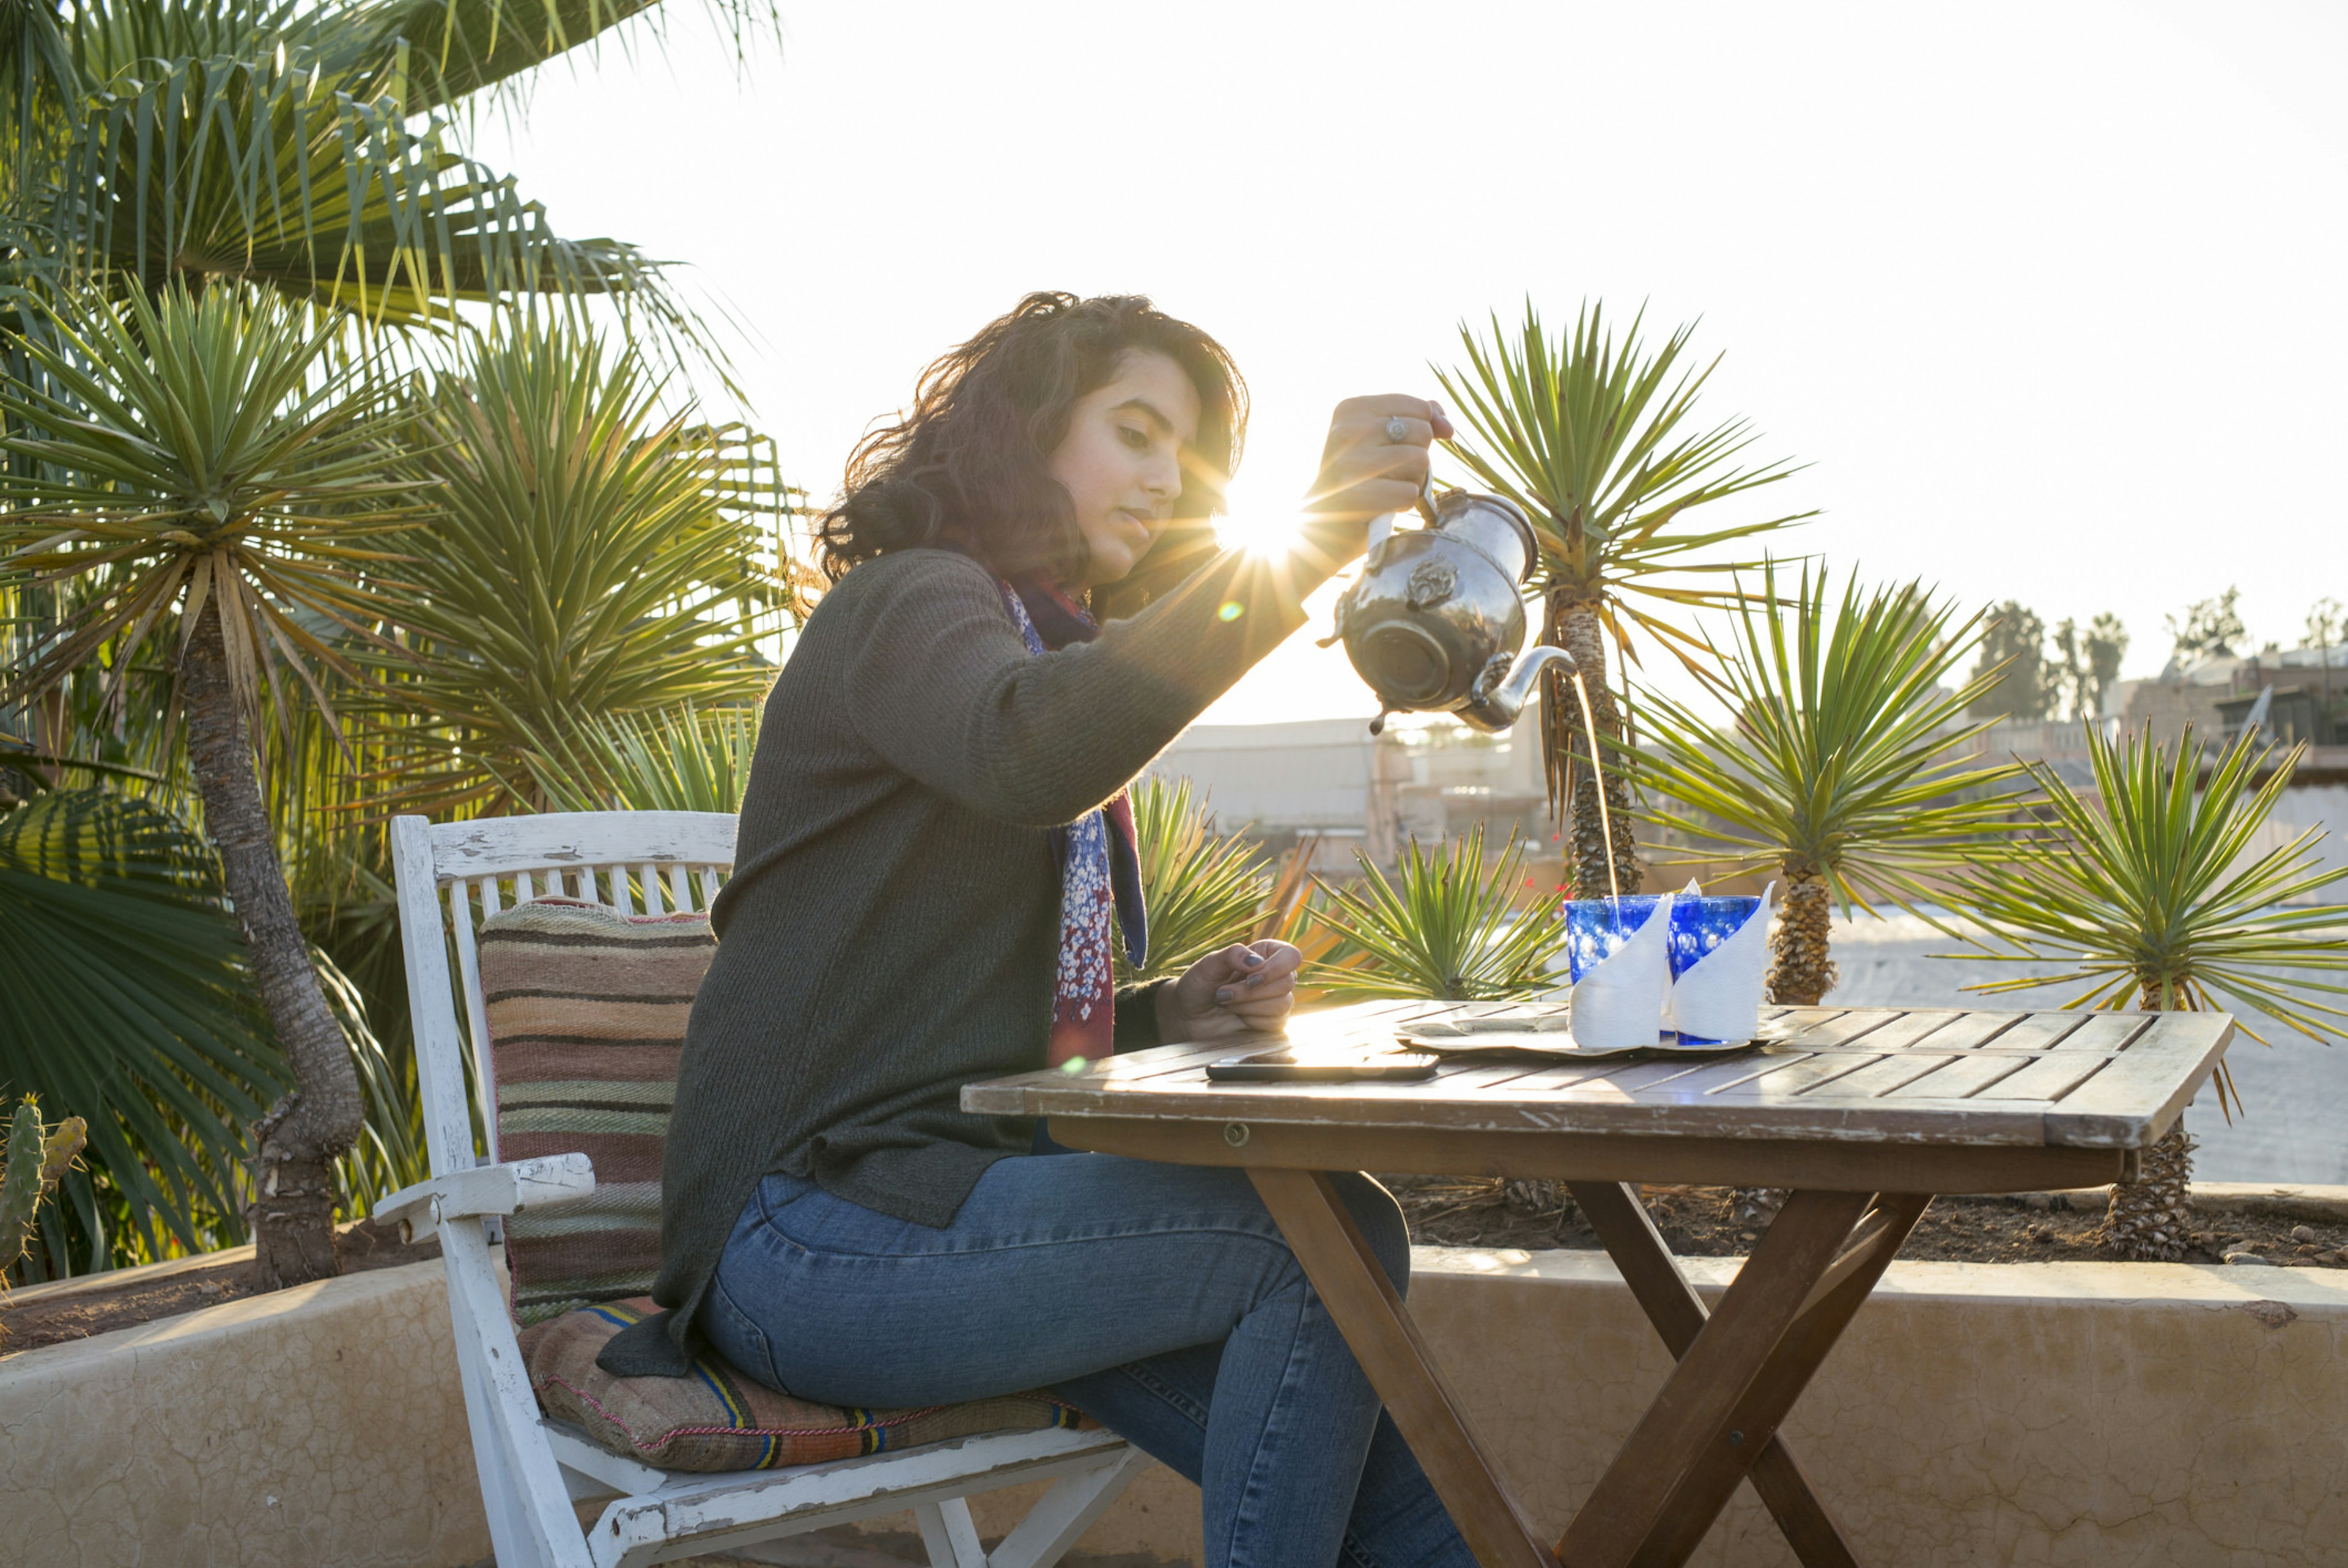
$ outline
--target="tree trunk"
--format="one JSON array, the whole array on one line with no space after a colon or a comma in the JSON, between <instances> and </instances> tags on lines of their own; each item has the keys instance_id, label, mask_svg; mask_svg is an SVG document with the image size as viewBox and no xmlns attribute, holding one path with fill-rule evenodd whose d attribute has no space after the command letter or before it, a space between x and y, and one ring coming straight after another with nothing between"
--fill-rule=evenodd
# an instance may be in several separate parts
<instances>
[{"instance_id":1,"label":"tree trunk","mask_svg":"<svg viewBox=\"0 0 2348 1568\"><path fill-rule=\"evenodd\" d=\"M1543 742L1550 801L1560 821L1570 820L1568 863L1575 898L1587 899L1638 892L1642 883L1627 785L1620 766L1601 766L1605 811L1600 809L1600 789L1592 787L1589 738L1574 683L1555 670L1544 676L1548 699L1542 705ZM1547 597L1543 639L1571 652L1590 695L1591 713L1602 744L1621 742L1622 719L1606 678L1605 634L1595 600L1570 598L1564 590L1554 590ZM1610 850L1614 873L1611 888L1608 874Z\"/></svg>"},{"instance_id":2,"label":"tree trunk","mask_svg":"<svg viewBox=\"0 0 2348 1568\"><path fill-rule=\"evenodd\" d=\"M2138 1180L2115 1183L2105 1220L2096 1234L2098 1244L2130 1259L2155 1261L2179 1261L2189 1243L2191 1155L2195 1143L2180 1120L2145 1153ZM2144 987L2143 1007L2157 1011L2162 999L2157 983Z\"/></svg>"},{"instance_id":3,"label":"tree trunk","mask_svg":"<svg viewBox=\"0 0 2348 1568\"><path fill-rule=\"evenodd\" d=\"M1816 1006L1837 981L1837 970L1829 957L1831 905L1827 883L1818 870L1788 866L1783 870L1787 883L1778 922L1770 938L1772 961L1767 979L1768 999L1776 1005Z\"/></svg>"},{"instance_id":4,"label":"tree trunk","mask_svg":"<svg viewBox=\"0 0 2348 1568\"><path fill-rule=\"evenodd\" d=\"M258 783L248 730L229 672L216 594L204 606L182 659L180 674L190 759L205 807L206 828L217 849L264 1008L292 1069L295 1085L252 1127L254 1195L248 1212L256 1243L255 1282L264 1291L335 1276L340 1271L335 1251L334 1159L355 1141L364 1106L348 1045L311 966Z\"/></svg>"},{"instance_id":5,"label":"tree trunk","mask_svg":"<svg viewBox=\"0 0 2348 1568\"><path fill-rule=\"evenodd\" d=\"M1837 972L1829 956L1831 904L1826 880L1816 869L1797 869L1789 866L1784 868L1787 890L1778 920L1770 937L1772 960L1766 982L1768 999L1776 1005L1816 1006L1837 981ZM1773 1220L1789 1194L1786 1188L1732 1188L1733 1218L1741 1225L1762 1228Z\"/></svg>"}]
</instances>

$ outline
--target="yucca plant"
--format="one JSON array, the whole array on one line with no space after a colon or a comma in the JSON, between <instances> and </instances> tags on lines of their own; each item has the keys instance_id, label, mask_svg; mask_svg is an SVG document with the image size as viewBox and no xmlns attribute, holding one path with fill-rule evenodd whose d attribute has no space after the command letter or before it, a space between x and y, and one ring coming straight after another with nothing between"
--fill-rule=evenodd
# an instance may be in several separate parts
<instances>
[{"instance_id":1,"label":"yucca plant","mask_svg":"<svg viewBox=\"0 0 2348 1568\"><path fill-rule=\"evenodd\" d=\"M319 669L351 671L315 630L321 620L353 628L376 610L365 573L386 559L386 537L413 520L396 503L408 489L385 465L403 429L366 355L351 355L333 323L312 324L294 305L217 287L197 296L174 284L154 303L133 292L118 305L94 292L76 293L51 313L44 340L25 345L45 384L0 384L0 403L15 430L0 443L26 466L0 479L13 509L0 516L0 569L78 583L82 604L63 632L0 691L0 704L37 696L104 649L118 681L166 626L189 761L263 1005L293 1072L294 1089L254 1125L256 1276L268 1288L334 1274L334 1162L357 1134L363 1102L345 1041L309 962L260 786L252 729L266 682L277 714L304 696L324 708Z\"/></svg>"},{"instance_id":2,"label":"yucca plant","mask_svg":"<svg viewBox=\"0 0 2348 1568\"><path fill-rule=\"evenodd\" d=\"M1361 880L1350 888L1323 883L1317 921L1338 939L1330 958L1308 967L1305 978L1334 1000L1399 997L1471 1000L1527 995L1556 984L1550 969L1566 942L1560 891L1522 902L1524 851L1512 835L1496 861L1488 851L1482 823L1429 853L1412 836L1391 879L1358 850Z\"/></svg>"},{"instance_id":3,"label":"yucca plant","mask_svg":"<svg viewBox=\"0 0 2348 1568\"><path fill-rule=\"evenodd\" d=\"M1985 725L1959 726L1966 707L1999 671L1948 691L1965 656L1983 632L1979 614L1962 620L1917 584L1864 591L1849 581L1834 600L1825 573L1803 572L1795 597L1781 600L1774 566L1765 569L1763 595L1735 607L1727 649L1708 642L1735 718L1725 729L1663 692L1642 691L1648 724L1629 766L1651 797L1640 815L1740 870L1773 871L1784 885L1782 913L1771 937L1770 999L1781 1004L1816 1005L1836 980L1829 948L1831 907L1890 903L1910 912L1933 893L1925 877L1948 873L2003 830L2016 806L2003 784L2017 773L2013 764L1981 763L1968 745Z\"/></svg>"},{"instance_id":4,"label":"yucca plant","mask_svg":"<svg viewBox=\"0 0 2348 1568\"><path fill-rule=\"evenodd\" d=\"M2060 964L2059 971L1988 982L1970 989L2000 994L2059 984L2082 988L2065 1006L2148 1010L2253 1008L2319 1043L2348 1031L2348 1010L2325 998L2348 996L2348 985L2318 977L2348 974L2348 903L2314 904L2313 896L2348 881L2348 867L2325 867L2316 847L2322 830L2308 829L2280 847L2254 854L2253 844L2304 752L2260 746L2245 733L2209 764L2188 730L2172 751L2140 731L2116 743L2094 724L2087 731L2095 792L2085 796L2045 764L2026 764L2048 829L2003 857L1972 862L1958 880L1967 913L2017 950L1991 954L2003 961ZM2186 1250L2192 1142L2181 1121L2146 1156L2142 1179L2116 1186L2102 1235L2107 1245L2135 1257L2176 1259ZM2217 1087L2221 1109L2231 1088L2230 1069L2221 1061Z\"/></svg>"},{"instance_id":5,"label":"yucca plant","mask_svg":"<svg viewBox=\"0 0 2348 1568\"><path fill-rule=\"evenodd\" d=\"M509 333L480 339L421 403L418 446L401 471L430 507L427 525L404 540L386 590L405 655L378 661L399 716L388 719L396 759L383 804L391 809L434 812L544 806L530 758L557 762L564 746L593 746L589 731L608 717L756 702L774 673L756 645L788 620L800 604L781 528L793 508L765 441L737 427L711 428L663 407L659 380L626 345L582 333Z\"/></svg>"},{"instance_id":6,"label":"yucca plant","mask_svg":"<svg viewBox=\"0 0 2348 1568\"><path fill-rule=\"evenodd\" d=\"M1687 661L1704 650L1674 620L1693 609L1732 601L1735 594L1705 582L1759 564L1723 548L1814 515L1807 512L1704 527L1687 513L1783 479L1795 470L1783 461L1746 468L1735 461L1755 439L1742 419L1698 429L1691 424L1698 394L1718 360L1696 369L1681 364L1693 329L1684 325L1652 354L1640 341L1641 315L1617 343L1600 305L1584 306L1569 334L1551 338L1529 302L1522 328L1509 335L1494 314L1488 343L1461 324L1468 366L1435 372L1469 434L1446 445L1483 484L1523 507L1539 539L1539 560L1528 586L1543 603L1541 641L1570 651L1582 675L1600 745L1611 751L1623 737L1623 720L1607 676L1609 641L1626 661L1638 658L1633 631L1643 631ZM1584 716L1570 681L1553 671L1545 677L1542 734L1550 801L1561 818L1570 813L1571 881L1581 897L1637 890L1640 883L1626 783L1605 758L1605 811L1592 787Z\"/></svg>"},{"instance_id":7,"label":"yucca plant","mask_svg":"<svg viewBox=\"0 0 2348 1568\"><path fill-rule=\"evenodd\" d=\"M1138 968L1128 964L1121 943L1112 944L1119 986L1178 976L1201 957L1229 945L1251 940L1262 920L1272 879L1257 845L1243 835L1217 833L1203 798L1194 796L1191 781L1150 775L1133 786L1131 799L1149 931L1148 961Z\"/></svg>"},{"instance_id":8,"label":"yucca plant","mask_svg":"<svg viewBox=\"0 0 2348 1568\"><path fill-rule=\"evenodd\" d=\"M530 780L549 809L569 811L639 810L738 813L755 755L759 724L758 709L745 706L596 717L568 733L546 737L522 753Z\"/></svg>"}]
</instances>

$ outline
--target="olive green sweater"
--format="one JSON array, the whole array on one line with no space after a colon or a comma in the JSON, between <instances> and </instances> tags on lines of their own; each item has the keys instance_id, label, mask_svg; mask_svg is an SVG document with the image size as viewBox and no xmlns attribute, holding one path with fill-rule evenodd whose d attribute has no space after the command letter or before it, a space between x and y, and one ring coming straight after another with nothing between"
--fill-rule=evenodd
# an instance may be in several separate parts
<instances>
[{"instance_id":1,"label":"olive green sweater","mask_svg":"<svg viewBox=\"0 0 2348 1568\"><path fill-rule=\"evenodd\" d=\"M963 1113L958 1093L964 1082L1043 1067L1056 968L1060 880L1048 834L1111 797L1212 701L1303 621L1300 600L1323 574L1274 569L1238 551L1219 558L1132 619L1107 622L1096 641L1031 656L986 569L951 551L918 548L875 558L851 569L814 610L771 693L739 821L736 871L711 910L719 946L691 1013L663 1170L663 1269L654 1290L678 1337L693 1318L736 1215L762 1174L807 1175L850 1202L923 1225L948 1225L988 1164L1031 1148L1032 1123ZM1120 1041L1154 1030L1144 1004L1118 1020Z\"/></svg>"}]
</instances>

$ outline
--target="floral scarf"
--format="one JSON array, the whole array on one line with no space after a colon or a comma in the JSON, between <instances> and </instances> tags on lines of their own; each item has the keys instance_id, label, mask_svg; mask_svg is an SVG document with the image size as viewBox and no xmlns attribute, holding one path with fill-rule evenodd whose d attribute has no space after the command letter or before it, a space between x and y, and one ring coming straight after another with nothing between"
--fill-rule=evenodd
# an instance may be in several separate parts
<instances>
[{"instance_id":1,"label":"floral scarf","mask_svg":"<svg viewBox=\"0 0 2348 1568\"><path fill-rule=\"evenodd\" d=\"M1130 963L1138 966L1147 960L1148 933L1131 802L1122 789L1109 802L1051 834L1051 847L1062 875L1061 921L1055 999L1045 1059L1050 1066L1106 1058L1112 1053L1114 978L1111 940L1120 936ZM1095 638L1099 628L1085 609L1044 578L1029 578L1016 584L998 579L1004 602L1031 655Z\"/></svg>"}]
</instances>

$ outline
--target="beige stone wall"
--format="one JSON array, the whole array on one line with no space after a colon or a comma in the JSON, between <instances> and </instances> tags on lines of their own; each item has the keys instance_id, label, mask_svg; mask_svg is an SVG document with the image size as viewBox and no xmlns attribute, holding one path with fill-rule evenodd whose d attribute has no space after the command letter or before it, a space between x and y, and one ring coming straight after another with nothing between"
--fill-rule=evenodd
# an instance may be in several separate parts
<instances>
[{"instance_id":1,"label":"beige stone wall","mask_svg":"<svg viewBox=\"0 0 2348 1568\"><path fill-rule=\"evenodd\" d=\"M440 1263L435 1261L345 1276L0 1359L0 1563L55 1568L451 1568L484 1558L489 1550L461 1402Z\"/></svg>"},{"instance_id":2,"label":"beige stone wall","mask_svg":"<svg viewBox=\"0 0 2348 1568\"><path fill-rule=\"evenodd\" d=\"M2348 1561L2348 1276L2312 1269L2096 1265L1991 1266L1898 1263L1790 1419L1786 1434L1871 1564L2311 1565ZM465 1565L487 1553L437 1263L340 1279L66 1346L0 1358L0 1563L53 1565ZM1420 1249L1414 1306L1465 1399L1544 1532L1560 1531L1666 1374L1667 1359L1602 1255ZM1162 1470L1145 1476L1085 1540L1083 1553L1164 1564L1199 1561L1196 1491ZM1709 1568L1791 1563L1766 1515L1746 1491L1694 1561ZM1733 1263L1690 1260L1701 1286L1724 1286ZM978 1509L999 1530L1015 1493Z\"/></svg>"}]
</instances>

